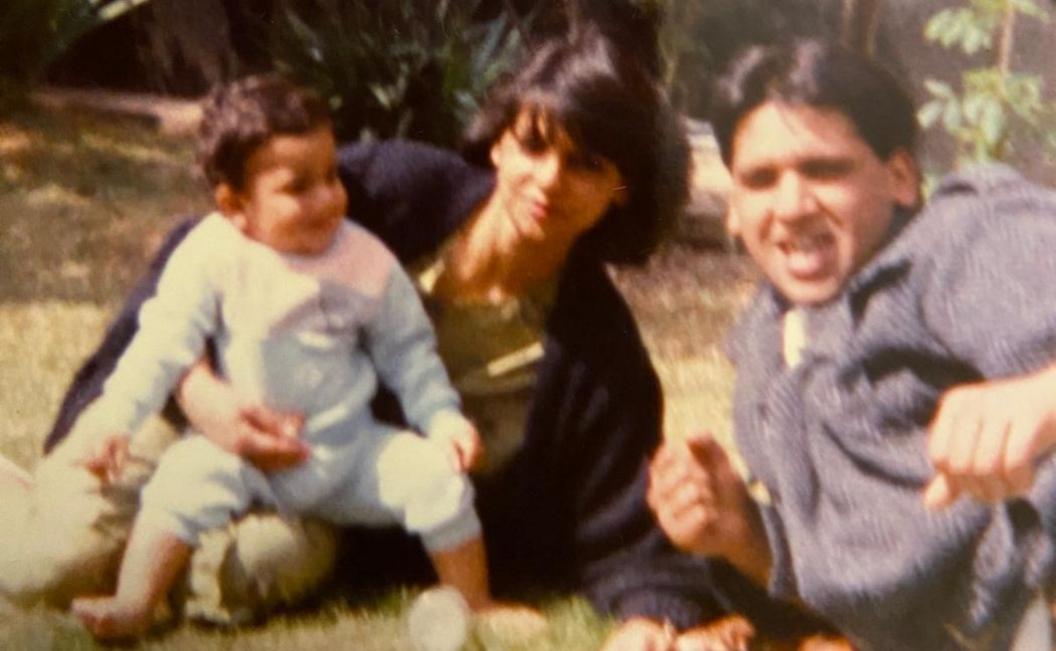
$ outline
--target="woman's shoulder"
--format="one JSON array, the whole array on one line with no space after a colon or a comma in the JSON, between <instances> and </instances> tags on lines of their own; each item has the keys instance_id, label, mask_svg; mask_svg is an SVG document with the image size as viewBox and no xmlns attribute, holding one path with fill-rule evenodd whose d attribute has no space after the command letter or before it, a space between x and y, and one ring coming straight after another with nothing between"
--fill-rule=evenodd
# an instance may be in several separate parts
<instances>
[{"instance_id":1,"label":"woman's shoulder","mask_svg":"<svg viewBox=\"0 0 1056 651\"><path fill-rule=\"evenodd\" d=\"M360 186L368 195L377 197L389 195L413 198L415 193L444 189L448 195L471 193L483 186L490 188L493 175L490 170L471 164L455 152L425 143L400 139L356 143L343 146L338 153L338 169L344 180Z\"/></svg>"},{"instance_id":2,"label":"woman's shoulder","mask_svg":"<svg viewBox=\"0 0 1056 651\"><path fill-rule=\"evenodd\" d=\"M453 152L422 143L404 140L388 140L348 145L340 150L338 156L339 172L349 196L349 216L382 239L405 264L436 248L464 221L490 192L494 185L494 176L491 170L472 165Z\"/></svg>"},{"instance_id":3,"label":"woman's shoulder","mask_svg":"<svg viewBox=\"0 0 1056 651\"><path fill-rule=\"evenodd\" d=\"M456 152L423 142L404 139L395 138L386 140L353 142L341 146L337 154L339 167L344 168L351 172L364 171L373 166L387 166L412 167L416 165L438 166L468 164Z\"/></svg>"},{"instance_id":4,"label":"woman's shoulder","mask_svg":"<svg viewBox=\"0 0 1056 651\"><path fill-rule=\"evenodd\" d=\"M609 365L615 356L621 357L637 351L644 352L645 348L633 313L601 262L579 261L569 265L563 274L547 326L547 335L557 342L564 354L598 364Z\"/></svg>"}]
</instances>

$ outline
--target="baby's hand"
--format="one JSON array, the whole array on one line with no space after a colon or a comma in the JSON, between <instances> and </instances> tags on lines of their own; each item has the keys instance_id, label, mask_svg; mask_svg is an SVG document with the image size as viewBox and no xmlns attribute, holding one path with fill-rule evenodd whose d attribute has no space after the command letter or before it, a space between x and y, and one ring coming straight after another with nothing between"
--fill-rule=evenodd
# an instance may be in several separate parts
<instances>
[{"instance_id":1,"label":"baby's hand","mask_svg":"<svg viewBox=\"0 0 1056 651\"><path fill-rule=\"evenodd\" d=\"M111 484L119 477L128 455L129 437L128 433L112 432L99 437L88 452L88 456L83 461L83 465L100 479L104 486Z\"/></svg>"},{"instance_id":2,"label":"baby's hand","mask_svg":"<svg viewBox=\"0 0 1056 651\"><path fill-rule=\"evenodd\" d=\"M428 434L429 438L444 447L448 452L454 467L461 472L468 472L477 465L483 450L483 446L478 432L474 424L458 412L446 411L435 415L429 425Z\"/></svg>"}]
</instances>

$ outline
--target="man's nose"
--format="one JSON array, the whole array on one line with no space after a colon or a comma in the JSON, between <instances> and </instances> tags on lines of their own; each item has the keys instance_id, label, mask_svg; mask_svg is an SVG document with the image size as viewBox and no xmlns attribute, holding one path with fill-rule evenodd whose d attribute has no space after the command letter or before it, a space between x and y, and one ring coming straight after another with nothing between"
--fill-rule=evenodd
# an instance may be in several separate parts
<instances>
[{"instance_id":1,"label":"man's nose","mask_svg":"<svg viewBox=\"0 0 1056 651\"><path fill-rule=\"evenodd\" d=\"M817 210L817 201L810 183L800 175L796 173L785 173L781 178L776 189L774 204L774 217L784 221L794 221L811 215Z\"/></svg>"}]
</instances>

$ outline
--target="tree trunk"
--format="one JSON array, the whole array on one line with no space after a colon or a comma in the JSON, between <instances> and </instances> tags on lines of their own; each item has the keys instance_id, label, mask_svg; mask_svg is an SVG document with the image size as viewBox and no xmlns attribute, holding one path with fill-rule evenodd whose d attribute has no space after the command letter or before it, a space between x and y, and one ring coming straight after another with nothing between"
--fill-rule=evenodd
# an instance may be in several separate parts
<instances>
[{"instance_id":1,"label":"tree trunk","mask_svg":"<svg viewBox=\"0 0 1056 651\"><path fill-rule=\"evenodd\" d=\"M1014 34L1017 11L1010 0L1006 0L1003 14L999 39L996 65L997 65L1003 77L1007 76L1011 67L1011 62L1014 39Z\"/></svg>"},{"instance_id":2,"label":"tree trunk","mask_svg":"<svg viewBox=\"0 0 1056 651\"><path fill-rule=\"evenodd\" d=\"M846 47L870 57L874 55L876 37L881 9L883 4L882 0L843 0L843 5L841 27L841 41Z\"/></svg>"}]
</instances>

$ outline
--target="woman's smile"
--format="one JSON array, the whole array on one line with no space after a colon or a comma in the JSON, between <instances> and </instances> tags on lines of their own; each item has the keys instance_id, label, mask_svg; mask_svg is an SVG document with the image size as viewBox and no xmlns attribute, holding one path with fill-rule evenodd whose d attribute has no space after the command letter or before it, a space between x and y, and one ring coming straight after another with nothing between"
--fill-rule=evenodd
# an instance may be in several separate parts
<instances>
[{"instance_id":1,"label":"woman's smile","mask_svg":"<svg viewBox=\"0 0 1056 651\"><path fill-rule=\"evenodd\" d=\"M542 199L526 199L528 215L536 222L542 224L553 219L555 213L555 206L551 201Z\"/></svg>"}]
</instances>

